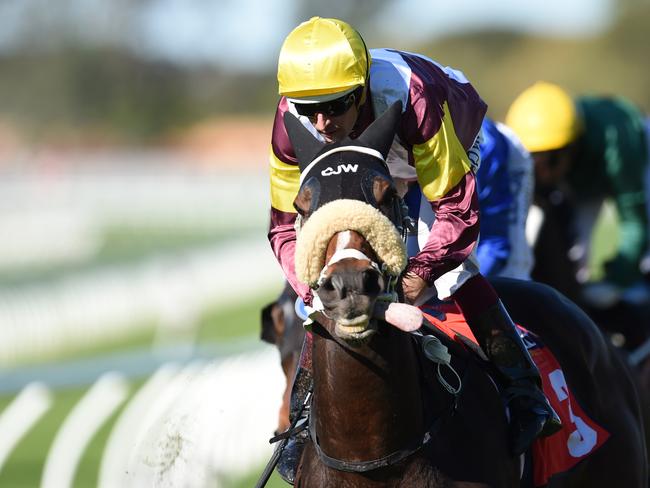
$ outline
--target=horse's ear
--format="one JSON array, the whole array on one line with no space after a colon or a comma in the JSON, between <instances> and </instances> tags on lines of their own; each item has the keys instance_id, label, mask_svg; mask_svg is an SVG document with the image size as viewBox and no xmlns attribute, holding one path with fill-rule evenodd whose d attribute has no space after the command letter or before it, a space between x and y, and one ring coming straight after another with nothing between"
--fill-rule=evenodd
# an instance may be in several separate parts
<instances>
[{"instance_id":1,"label":"horse's ear","mask_svg":"<svg viewBox=\"0 0 650 488\"><path fill-rule=\"evenodd\" d=\"M402 108L402 102L398 101L393 104L377 119L358 137L357 141L363 145L377 150L386 158L392 144L401 114Z\"/></svg>"},{"instance_id":2,"label":"horse's ear","mask_svg":"<svg viewBox=\"0 0 650 488\"><path fill-rule=\"evenodd\" d=\"M275 323L273 315L274 307L275 309L278 305L277 301L276 301L269 304L262 309L261 314L261 332L260 336L262 340L266 342L271 344L275 344L277 339L275 328Z\"/></svg>"},{"instance_id":3,"label":"horse's ear","mask_svg":"<svg viewBox=\"0 0 650 488\"><path fill-rule=\"evenodd\" d=\"M285 112L284 117L284 124L298 160L301 172L306 168L309 163L313 160L323 147L324 143L315 138L311 132L304 126L296 116L289 112Z\"/></svg>"}]
</instances>

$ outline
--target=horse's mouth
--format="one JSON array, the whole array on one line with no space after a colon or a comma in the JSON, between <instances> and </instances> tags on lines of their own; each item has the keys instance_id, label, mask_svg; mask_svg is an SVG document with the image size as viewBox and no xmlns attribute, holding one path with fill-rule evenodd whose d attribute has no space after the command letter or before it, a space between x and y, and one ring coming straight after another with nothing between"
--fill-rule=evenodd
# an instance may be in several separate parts
<instances>
[{"instance_id":1,"label":"horse's mouth","mask_svg":"<svg viewBox=\"0 0 650 488\"><path fill-rule=\"evenodd\" d=\"M368 313L351 319L340 319L336 321L335 332L337 336L344 340L361 341L368 339L373 334L377 331L374 322L370 320Z\"/></svg>"}]
</instances>

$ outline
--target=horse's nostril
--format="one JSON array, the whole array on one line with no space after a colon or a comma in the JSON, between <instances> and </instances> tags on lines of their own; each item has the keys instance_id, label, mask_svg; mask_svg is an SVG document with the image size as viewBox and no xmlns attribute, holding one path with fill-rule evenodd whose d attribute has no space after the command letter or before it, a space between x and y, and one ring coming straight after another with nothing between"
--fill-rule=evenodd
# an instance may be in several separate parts
<instances>
[{"instance_id":1,"label":"horse's nostril","mask_svg":"<svg viewBox=\"0 0 650 488\"><path fill-rule=\"evenodd\" d=\"M335 273L331 274L331 275L324 279L320 286L322 290L331 297L333 296L332 293L334 293L337 299L345 299L348 293L347 285L345 281L345 277L343 277Z\"/></svg>"},{"instance_id":2,"label":"horse's nostril","mask_svg":"<svg viewBox=\"0 0 650 488\"><path fill-rule=\"evenodd\" d=\"M379 277L378 273L373 270L367 270L363 272L362 280L363 286L364 291L369 294L378 294L381 290L379 282Z\"/></svg>"},{"instance_id":3,"label":"horse's nostril","mask_svg":"<svg viewBox=\"0 0 650 488\"><path fill-rule=\"evenodd\" d=\"M327 278L323 280L320 286L322 290L328 293L335 292L338 299L343 299L347 296L347 292L345 284L340 277L334 274Z\"/></svg>"},{"instance_id":4,"label":"horse's nostril","mask_svg":"<svg viewBox=\"0 0 650 488\"><path fill-rule=\"evenodd\" d=\"M334 285L333 285L331 277L328 277L322 282L320 286L325 290L328 291L333 291L334 289Z\"/></svg>"}]
</instances>

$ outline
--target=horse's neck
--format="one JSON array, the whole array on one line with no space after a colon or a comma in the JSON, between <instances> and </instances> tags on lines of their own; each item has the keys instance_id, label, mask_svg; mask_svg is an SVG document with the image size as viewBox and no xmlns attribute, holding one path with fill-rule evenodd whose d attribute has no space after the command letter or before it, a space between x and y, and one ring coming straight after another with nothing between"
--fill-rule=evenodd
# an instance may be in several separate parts
<instances>
[{"instance_id":1,"label":"horse's neck","mask_svg":"<svg viewBox=\"0 0 650 488\"><path fill-rule=\"evenodd\" d=\"M366 460L380 457L413 443L424 432L421 390L418 362L410 337L401 332L390 330L386 333L376 334L368 345L357 347L337 343L333 340L314 336L314 396L312 406L317 435L322 448L329 456L347 459Z\"/></svg>"}]
</instances>

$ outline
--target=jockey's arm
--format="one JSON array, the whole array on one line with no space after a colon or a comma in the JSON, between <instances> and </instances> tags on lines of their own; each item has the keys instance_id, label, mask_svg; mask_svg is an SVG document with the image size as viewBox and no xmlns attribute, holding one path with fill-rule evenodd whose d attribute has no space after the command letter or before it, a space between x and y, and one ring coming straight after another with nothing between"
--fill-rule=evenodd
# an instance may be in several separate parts
<instances>
[{"instance_id":1,"label":"jockey's arm","mask_svg":"<svg viewBox=\"0 0 650 488\"><path fill-rule=\"evenodd\" d=\"M281 266L285 276L295 291L307 304L311 304L311 292L306 284L300 282L296 276L294 261L296 238L295 224L297 213L293 205L299 186L300 171L289 142L284 125L280 105L276 114L269 157L270 169L270 193L271 205L269 229L268 236L273 252ZM286 103L284 99L280 103Z\"/></svg>"},{"instance_id":2,"label":"jockey's arm","mask_svg":"<svg viewBox=\"0 0 650 488\"><path fill-rule=\"evenodd\" d=\"M430 285L443 274L455 268L466 260L475 246L479 232L479 207L475 176L467 153L453 133L453 129L445 124L451 124L450 117L448 122L444 121L441 128L433 138L423 144L414 146L413 152L418 181L424 195L430 203L436 216L431 228L427 241L418 254L410 258L407 272L414 273Z\"/></svg>"},{"instance_id":3,"label":"jockey's arm","mask_svg":"<svg viewBox=\"0 0 650 488\"><path fill-rule=\"evenodd\" d=\"M480 162L479 141L480 127L488 107L461 73L440 68L436 63L413 65L416 75L411 78L409 101L404 114L401 130L402 138L410 149L410 162L414 166L418 183L424 197L430 204L435 215L429 234L419 253L410 258L406 273L414 273L430 286L443 274L457 267L467 259L476 244L479 232L479 208L475 174Z\"/></svg>"}]
</instances>

